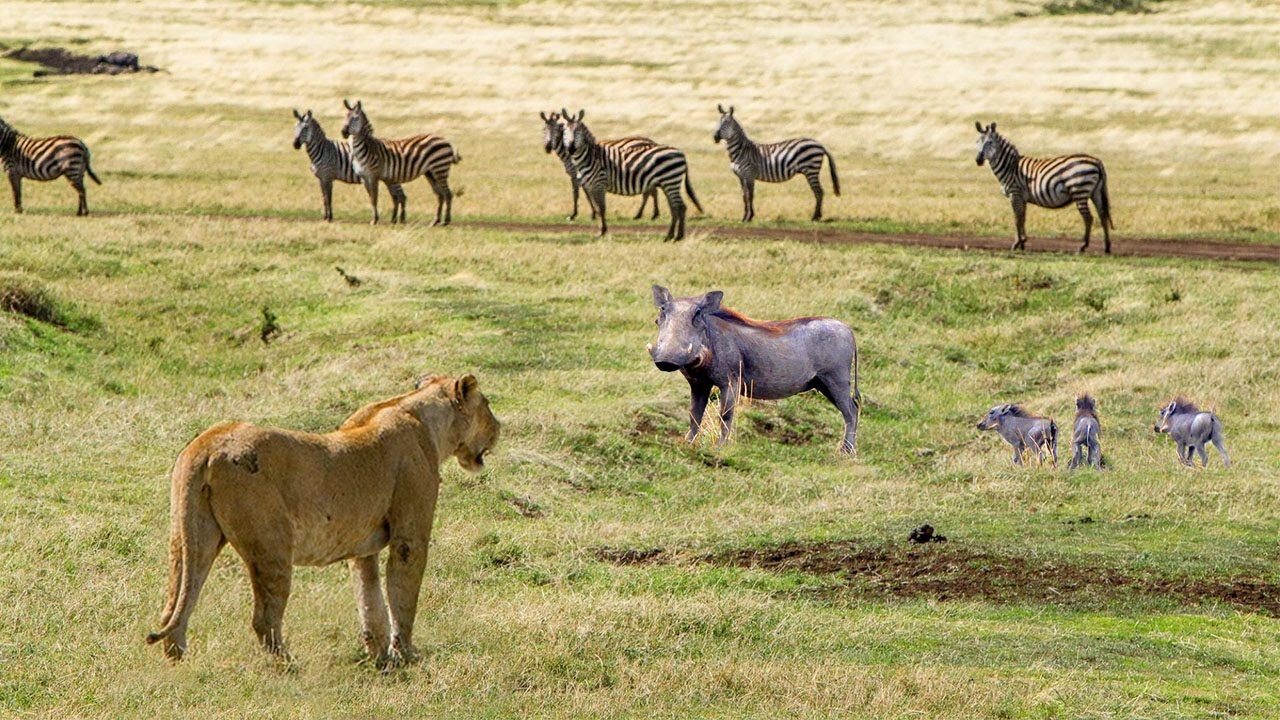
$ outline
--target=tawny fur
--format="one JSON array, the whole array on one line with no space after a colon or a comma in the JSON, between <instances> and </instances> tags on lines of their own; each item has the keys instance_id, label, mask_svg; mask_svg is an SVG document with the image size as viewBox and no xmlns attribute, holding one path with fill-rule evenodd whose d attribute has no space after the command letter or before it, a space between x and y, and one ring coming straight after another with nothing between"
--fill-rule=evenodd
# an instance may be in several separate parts
<instances>
[{"instance_id":1,"label":"tawny fur","mask_svg":"<svg viewBox=\"0 0 1280 720\"><path fill-rule=\"evenodd\" d=\"M188 621L213 562L223 545L230 544L245 561L254 593L253 629L266 649L283 655L282 623L294 565L323 565L349 559L363 627L361 638L367 651L379 664L414 658L412 633L440 481L439 465L452 454L466 470L480 471L484 453L496 443L500 427L474 377L427 377L415 391L360 408L333 433L317 434L259 427L246 423L225 423L212 427L193 440L178 457L171 477L171 528L168 600L160 620L162 628L146 637L149 644L163 640L166 654L176 661L186 652ZM378 582L378 552L389 546L385 598Z\"/></svg>"}]
</instances>

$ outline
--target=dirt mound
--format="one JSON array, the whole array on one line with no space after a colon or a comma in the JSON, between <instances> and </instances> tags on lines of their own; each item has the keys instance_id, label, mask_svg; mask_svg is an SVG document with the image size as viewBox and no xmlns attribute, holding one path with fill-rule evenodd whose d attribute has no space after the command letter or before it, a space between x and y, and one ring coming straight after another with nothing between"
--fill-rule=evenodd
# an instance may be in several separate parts
<instances>
[{"instance_id":1,"label":"dirt mound","mask_svg":"<svg viewBox=\"0 0 1280 720\"><path fill-rule=\"evenodd\" d=\"M1221 603L1273 617L1280 617L1280 585L1260 578L1242 577L1191 578L1056 561L1050 558L1004 554L991 550L965 548L954 543L910 546L862 546L849 540L812 543L786 543L770 547L738 549L705 554L659 548L635 549L602 549L595 552L598 559L621 565L696 563L764 570L838 576L845 580L838 591L903 598L928 598L938 600L974 600L996 603L1036 603L1098 607L1119 597L1166 597L1191 606L1207 603Z\"/></svg>"},{"instance_id":2,"label":"dirt mound","mask_svg":"<svg viewBox=\"0 0 1280 720\"><path fill-rule=\"evenodd\" d=\"M136 54L118 51L103 55L81 55L62 48L21 48L8 51L4 54L5 58L40 64L44 69L35 71L35 77L51 75L80 74L103 74L114 75L124 73L149 72L158 72L160 68L140 65Z\"/></svg>"}]
</instances>

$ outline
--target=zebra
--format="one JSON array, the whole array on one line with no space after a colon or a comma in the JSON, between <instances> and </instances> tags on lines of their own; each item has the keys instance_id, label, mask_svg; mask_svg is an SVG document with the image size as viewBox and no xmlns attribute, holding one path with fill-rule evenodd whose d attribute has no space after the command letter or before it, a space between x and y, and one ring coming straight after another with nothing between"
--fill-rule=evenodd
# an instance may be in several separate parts
<instances>
[{"instance_id":1,"label":"zebra","mask_svg":"<svg viewBox=\"0 0 1280 720\"><path fill-rule=\"evenodd\" d=\"M815 197L815 206L812 221L821 221L824 192L820 182L820 172L824 156L826 157L835 195L840 196L840 187L833 156L823 145L809 138L796 138L774 143L759 144L750 140L734 115L733 105L726 111L722 105L717 105L721 116L713 138L716 143L725 140L732 169L740 181L744 205L743 222L750 222L754 217L754 189L756 180L774 183L784 182L799 174L804 174Z\"/></svg>"},{"instance_id":2,"label":"zebra","mask_svg":"<svg viewBox=\"0 0 1280 720\"><path fill-rule=\"evenodd\" d=\"M90 167L90 152L84 142L75 137L62 135L44 138L34 138L21 134L0 117L0 157L12 188L15 212L23 213L21 186L22 179L27 178L39 181L49 181L63 175L78 193L79 201L77 216L89 215L84 180L86 173L98 185L103 184Z\"/></svg>"},{"instance_id":3,"label":"zebra","mask_svg":"<svg viewBox=\"0 0 1280 720\"><path fill-rule=\"evenodd\" d=\"M976 162L980 167L986 160L999 181L1005 195L1010 198L1016 222L1016 238L1011 249L1025 249L1026 239L1025 220L1027 203L1056 210L1074 202L1084 221L1084 237L1079 252L1083 253L1089 245L1093 218L1087 205L1091 199L1096 207L1104 234L1105 254L1111 253L1109 230L1114 228L1110 213L1105 168L1100 160L1090 155L1075 154L1043 159L1021 156L1016 147L997 132L995 121L984 129L980 122L975 122L978 133Z\"/></svg>"},{"instance_id":4,"label":"zebra","mask_svg":"<svg viewBox=\"0 0 1280 720\"><path fill-rule=\"evenodd\" d=\"M371 201L373 212L372 224L377 224L379 218L377 204L377 182L381 180L389 185L409 182L421 175L425 175L437 197L438 204L433 225L446 225L450 224L453 193L448 185L448 177L452 165L461 161L461 157L445 139L434 135L417 135L395 140L383 141L374 136L373 127L364 111L360 100L353 106L344 98L344 105L348 111L341 133L344 138L350 138L353 167L363 183ZM405 207L402 195L393 207L392 224L396 222L398 209L400 223L406 222Z\"/></svg>"},{"instance_id":5,"label":"zebra","mask_svg":"<svg viewBox=\"0 0 1280 720\"><path fill-rule=\"evenodd\" d=\"M636 195L661 188L667 196L671 218L666 240L680 240L684 238L687 208L681 194L681 183L699 212L704 212L690 182L686 158L679 149L661 144L624 147L606 145L597 141L583 121L585 109L574 116L563 108L561 117L564 121L563 141L578 174L580 183L588 200L600 220L600 236L607 234L605 194Z\"/></svg>"},{"instance_id":6,"label":"zebra","mask_svg":"<svg viewBox=\"0 0 1280 720\"><path fill-rule=\"evenodd\" d=\"M328 140L323 129L310 110L302 115L295 108L293 112L296 122L293 145L296 150L304 146L311 163L311 171L318 180L322 191L325 221L332 221L332 189L334 180L349 184L357 184L361 181L352 164L350 142ZM396 205L405 205L405 196L400 185L395 183L387 183L387 189Z\"/></svg>"},{"instance_id":7,"label":"zebra","mask_svg":"<svg viewBox=\"0 0 1280 720\"><path fill-rule=\"evenodd\" d=\"M573 194L573 213L567 217L571 221L577 218L579 210L579 194L580 184L576 170L563 141L563 130L564 122L558 113L553 112L549 115L543 111L540 116L544 122L544 150L548 153L554 152L560 159L571 181ZM640 136L629 136L618 140L600 141L603 146L615 145L622 148L657 145L652 139ZM642 204L633 219L638 220L643 216L645 208L649 200L653 200L654 205L651 219L656 220L660 214L657 197L656 189L652 189L642 196ZM597 217L593 208L590 213L593 220Z\"/></svg>"}]
</instances>

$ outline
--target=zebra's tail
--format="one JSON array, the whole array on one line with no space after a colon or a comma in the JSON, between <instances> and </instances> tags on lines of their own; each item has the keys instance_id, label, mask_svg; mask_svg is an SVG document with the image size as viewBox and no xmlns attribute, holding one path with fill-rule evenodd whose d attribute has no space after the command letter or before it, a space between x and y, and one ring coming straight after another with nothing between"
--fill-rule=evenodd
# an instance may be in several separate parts
<instances>
[{"instance_id":1,"label":"zebra's tail","mask_svg":"<svg viewBox=\"0 0 1280 720\"><path fill-rule=\"evenodd\" d=\"M698 210L700 214L705 214L705 212L694 192L691 182L690 176L686 168L685 179L685 189L690 199Z\"/></svg>"},{"instance_id":2,"label":"zebra's tail","mask_svg":"<svg viewBox=\"0 0 1280 720\"><path fill-rule=\"evenodd\" d=\"M1115 228L1114 223L1111 218L1109 195L1107 187L1106 174L1105 167L1101 167L1100 190L1099 196L1100 200L1098 207L1101 221L1105 223L1109 229L1114 230Z\"/></svg>"},{"instance_id":3,"label":"zebra's tail","mask_svg":"<svg viewBox=\"0 0 1280 720\"><path fill-rule=\"evenodd\" d=\"M102 185L101 181L93 171L89 164L88 158L86 156L85 170L89 177L98 185Z\"/></svg>"},{"instance_id":4,"label":"zebra's tail","mask_svg":"<svg viewBox=\"0 0 1280 720\"><path fill-rule=\"evenodd\" d=\"M462 158L461 154L456 151L457 150L452 150L452 156L451 160L452 164L457 164L461 162Z\"/></svg>"},{"instance_id":5,"label":"zebra's tail","mask_svg":"<svg viewBox=\"0 0 1280 720\"><path fill-rule=\"evenodd\" d=\"M840 187L836 167L833 156L831 155L829 151L823 148L823 151L826 156L833 186L833 191L836 196L840 196Z\"/></svg>"}]
</instances>

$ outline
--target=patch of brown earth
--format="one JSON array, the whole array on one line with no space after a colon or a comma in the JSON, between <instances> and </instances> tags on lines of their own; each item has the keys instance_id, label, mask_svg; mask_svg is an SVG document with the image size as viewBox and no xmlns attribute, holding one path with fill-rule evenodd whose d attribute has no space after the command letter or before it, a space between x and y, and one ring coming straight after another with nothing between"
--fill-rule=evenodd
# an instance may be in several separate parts
<instances>
[{"instance_id":1,"label":"patch of brown earth","mask_svg":"<svg viewBox=\"0 0 1280 720\"><path fill-rule=\"evenodd\" d=\"M24 47L6 52L3 57L20 61L40 64L44 69L35 71L35 77L51 75L80 74L103 74L114 75L124 73L149 72L158 72L160 68L139 65L136 54L123 52L115 52L105 55L83 55L58 47L33 49Z\"/></svg>"},{"instance_id":2,"label":"patch of brown earth","mask_svg":"<svg viewBox=\"0 0 1280 720\"><path fill-rule=\"evenodd\" d=\"M597 558L619 565L633 565L695 563L783 572L841 576L847 591L903 598L928 598L938 600L974 600L997 603L1036 603L1098 606L1121 595L1175 598L1186 606L1217 602L1273 617L1280 617L1280 585L1262 578L1231 576L1199 578L1171 576L1150 572L1133 572L1107 567L1062 562L1049 558L1003 554L989 550L965 548L954 543L911 546L863 546L848 540L812 543L786 543L771 547L738 549L705 554L659 548L635 549L600 549Z\"/></svg>"}]
</instances>

